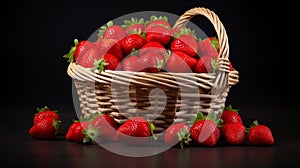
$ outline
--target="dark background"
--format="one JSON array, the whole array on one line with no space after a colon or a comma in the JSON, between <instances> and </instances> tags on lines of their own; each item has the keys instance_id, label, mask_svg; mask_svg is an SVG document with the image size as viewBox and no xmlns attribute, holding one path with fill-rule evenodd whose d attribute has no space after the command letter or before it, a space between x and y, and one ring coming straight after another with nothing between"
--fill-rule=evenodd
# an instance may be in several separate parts
<instances>
[{"instance_id":1,"label":"dark background","mask_svg":"<svg viewBox=\"0 0 300 168\"><path fill-rule=\"evenodd\" d=\"M255 119L264 124L270 126L279 145L281 140L292 139L299 138L299 131L296 122L300 116L297 104L299 99L297 97L298 92L295 67L291 66L294 61L289 49L289 26L288 21L279 7L290 4L276 4L270 0L237 1L231 0L182 0L164 1L160 0L142 1L122 1L112 0L106 1L88 0L80 1L74 0L72 1L9 1L7 5L1 5L1 57L2 109L1 126L7 136L19 138L23 137L30 141L27 132L32 124L32 117L37 107L42 107L46 105L59 111L64 121L63 125L64 131L76 115L73 105L72 96L72 80L67 74L68 61L62 57L68 52L74 38L86 39L97 29L108 21L126 14L141 11L161 11L180 15L189 9L195 7L206 7L214 11L219 17L226 29L229 38L230 52L229 58L240 74L240 82L231 89L226 104L231 104L240 110L240 114L244 119L247 126ZM215 34L206 20L196 18L192 21L210 35Z\"/></svg>"}]
</instances>

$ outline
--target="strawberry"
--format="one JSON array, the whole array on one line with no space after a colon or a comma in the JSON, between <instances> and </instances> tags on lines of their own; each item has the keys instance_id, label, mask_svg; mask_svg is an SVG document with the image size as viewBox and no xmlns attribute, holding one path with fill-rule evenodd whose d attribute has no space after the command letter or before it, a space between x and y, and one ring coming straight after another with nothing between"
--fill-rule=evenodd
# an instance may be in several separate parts
<instances>
[{"instance_id":1,"label":"strawberry","mask_svg":"<svg viewBox=\"0 0 300 168\"><path fill-rule=\"evenodd\" d=\"M78 41L78 39L74 39L74 46L71 46L71 48L68 53L63 56L63 57L68 59L68 62L72 62L76 61L79 56L83 54L93 46L93 43L87 40Z\"/></svg>"},{"instance_id":2,"label":"strawberry","mask_svg":"<svg viewBox=\"0 0 300 168\"><path fill-rule=\"evenodd\" d=\"M227 142L232 145L239 145L243 144L247 141L246 128L242 123L239 123L235 122L237 123L232 123L224 124L221 129L221 134Z\"/></svg>"},{"instance_id":3,"label":"strawberry","mask_svg":"<svg viewBox=\"0 0 300 168\"><path fill-rule=\"evenodd\" d=\"M171 72L184 73L193 72L193 68L194 68L197 62L198 61L194 58L189 56L184 53L177 51L179 52L172 52L167 61L166 66L167 71Z\"/></svg>"},{"instance_id":4,"label":"strawberry","mask_svg":"<svg viewBox=\"0 0 300 168\"><path fill-rule=\"evenodd\" d=\"M74 141L78 143L94 143L96 139L100 134L98 129L96 129L92 126L90 121L80 121L74 120L72 124L70 125L66 135L66 140L70 141Z\"/></svg>"},{"instance_id":5,"label":"strawberry","mask_svg":"<svg viewBox=\"0 0 300 168\"><path fill-rule=\"evenodd\" d=\"M141 47L140 52L139 50L140 55L143 55L148 52L155 52L159 54L164 56L167 52L166 48L160 43L155 41L151 41L153 42L148 42Z\"/></svg>"},{"instance_id":6,"label":"strawberry","mask_svg":"<svg viewBox=\"0 0 300 168\"><path fill-rule=\"evenodd\" d=\"M186 145L189 145L189 143L191 140L190 136L189 127L186 123L176 123L171 125L166 129L166 131L164 136L164 140L168 145L177 146L179 143L180 145L180 147L183 148L185 144Z\"/></svg>"},{"instance_id":7,"label":"strawberry","mask_svg":"<svg viewBox=\"0 0 300 168\"><path fill-rule=\"evenodd\" d=\"M139 145L147 143L150 139L151 134L155 140L157 137L153 134L153 130L155 129L153 124L148 122L145 118L141 117L132 117L128 119L117 129L117 139L128 144L135 144Z\"/></svg>"},{"instance_id":8,"label":"strawberry","mask_svg":"<svg viewBox=\"0 0 300 168\"><path fill-rule=\"evenodd\" d=\"M273 145L274 143L274 138L271 130L268 126L264 125L260 125L256 119L247 130L248 137L250 144L257 145Z\"/></svg>"},{"instance_id":9,"label":"strawberry","mask_svg":"<svg viewBox=\"0 0 300 168\"><path fill-rule=\"evenodd\" d=\"M37 111L34 115L34 120L33 118L34 125L38 123L41 119L48 116L52 117L57 121L61 121L60 117L57 110L53 110L49 108L46 106L42 108L37 108L36 111Z\"/></svg>"},{"instance_id":10,"label":"strawberry","mask_svg":"<svg viewBox=\"0 0 300 168\"><path fill-rule=\"evenodd\" d=\"M151 16L149 21L146 25L145 30L146 32L150 30L153 27L158 25L166 27L167 29L171 29L171 25L169 24L168 19L166 16L162 17L164 16L159 16L159 17L152 15L154 16Z\"/></svg>"},{"instance_id":11,"label":"strawberry","mask_svg":"<svg viewBox=\"0 0 300 168\"><path fill-rule=\"evenodd\" d=\"M217 143L220 137L220 130L218 126L220 121L217 121L215 116L214 113L209 113L209 115L208 116L204 116L203 113L199 112L198 114L197 112L197 117L195 121L191 127L190 130L192 140L197 143L204 146L215 146Z\"/></svg>"},{"instance_id":12,"label":"strawberry","mask_svg":"<svg viewBox=\"0 0 300 168\"><path fill-rule=\"evenodd\" d=\"M192 57L198 57L198 45L197 38L195 34L191 29L187 28L183 28L179 30L179 32L174 34L175 39L171 42L170 49L173 52L179 51L184 53Z\"/></svg>"},{"instance_id":13,"label":"strawberry","mask_svg":"<svg viewBox=\"0 0 300 168\"><path fill-rule=\"evenodd\" d=\"M155 52L149 52L142 55L140 57L135 64L135 71L146 72L150 72L155 73L161 71L161 70L164 65L164 57L161 55Z\"/></svg>"},{"instance_id":14,"label":"strawberry","mask_svg":"<svg viewBox=\"0 0 300 168\"><path fill-rule=\"evenodd\" d=\"M207 56L203 56L199 58L194 68L194 72L199 73L209 73L214 72L217 68L217 63L216 59L212 59L214 58Z\"/></svg>"},{"instance_id":15,"label":"strawberry","mask_svg":"<svg viewBox=\"0 0 300 168\"><path fill-rule=\"evenodd\" d=\"M104 54L109 53L116 56L120 61L123 59L123 56L121 44L115 39L109 38L103 38L105 39L98 38L97 42L96 43L96 47L99 47L100 55Z\"/></svg>"},{"instance_id":16,"label":"strawberry","mask_svg":"<svg viewBox=\"0 0 300 168\"><path fill-rule=\"evenodd\" d=\"M126 57L122 60L121 65L122 63L122 69L125 71L134 71L136 70L135 63L138 61L139 57L135 55L131 55Z\"/></svg>"},{"instance_id":17,"label":"strawberry","mask_svg":"<svg viewBox=\"0 0 300 168\"><path fill-rule=\"evenodd\" d=\"M221 117L222 121L223 119L223 124L234 123L241 123L241 124L243 123L242 120L241 116L238 113L238 109L236 109L232 108L232 105L227 105L229 106L226 106L223 110Z\"/></svg>"},{"instance_id":18,"label":"strawberry","mask_svg":"<svg viewBox=\"0 0 300 168\"><path fill-rule=\"evenodd\" d=\"M140 49L146 42L146 41L143 37L143 36L139 34L133 33L134 34L130 34L121 41L121 45L124 56L125 55L131 54L130 53L134 50L132 49L136 50Z\"/></svg>"},{"instance_id":19,"label":"strawberry","mask_svg":"<svg viewBox=\"0 0 300 168\"><path fill-rule=\"evenodd\" d=\"M92 118L91 124L94 128L98 128L100 132L100 137L104 139L106 139L113 140L115 138L115 134L117 127L118 129L118 124L116 122L113 117L108 114L100 114L93 119Z\"/></svg>"},{"instance_id":20,"label":"strawberry","mask_svg":"<svg viewBox=\"0 0 300 168\"><path fill-rule=\"evenodd\" d=\"M232 71L234 70L232 63L232 62L229 61L229 70Z\"/></svg>"},{"instance_id":21,"label":"strawberry","mask_svg":"<svg viewBox=\"0 0 300 168\"><path fill-rule=\"evenodd\" d=\"M59 132L60 128L61 121L56 120L54 116L46 116L42 118L30 128L29 133L32 137L42 139L52 139L56 138Z\"/></svg>"},{"instance_id":22,"label":"strawberry","mask_svg":"<svg viewBox=\"0 0 300 168\"><path fill-rule=\"evenodd\" d=\"M131 18L131 20L126 20L124 21L124 25L122 25L123 28L129 32L127 33L137 32L135 31L140 32L144 32L145 27L145 23L143 18L139 19L135 18Z\"/></svg>"},{"instance_id":23,"label":"strawberry","mask_svg":"<svg viewBox=\"0 0 300 168\"><path fill-rule=\"evenodd\" d=\"M161 43L163 45L165 45L169 43L171 39L172 35L172 31L170 29L163 26L158 25L150 28L146 31L145 30L146 36L146 41L149 42L155 41Z\"/></svg>"},{"instance_id":24,"label":"strawberry","mask_svg":"<svg viewBox=\"0 0 300 168\"><path fill-rule=\"evenodd\" d=\"M91 48L84 53L84 54L79 56L76 62L77 64L83 66L81 67L89 68L93 68L94 66L94 64L95 60L99 59L100 53L99 49L97 47L93 47Z\"/></svg>"},{"instance_id":25,"label":"strawberry","mask_svg":"<svg viewBox=\"0 0 300 168\"><path fill-rule=\"evenodd\" d=\"M100 27L100 29L98 35L99 37L104 38L112 38L117 40L118 41L119 41L126 37L127 36L127 32L122 26L118 25L114 25L113 22L113 21L109 21L105 26Z\"/></svg>"},{"instance_id":26,"label":"strawberry","mask_svg":"<svg viewBox=\"0 0 300 168\"><path fill-rule=\"evenodd\" d=\"M204 39L200 41L199 40L198 47L198 51L200 55L201 56L205 56L203 55L209 56L213 58L217 58L218 57L219 49L220 51L218 39L215 37L209 37Z\"/></svg>"},{"instance_id":27,"label":"strawberry","mask_svg":"<svg viewBox=\"0 0 300 168\"><path fill-rule=\"evenodd\" d=\"M109 53L107 53L102 57L100 57L102 58L94 62L94 68L92 69L97 70L99 71L97 72L101 72L105 70L117 70L121 69L121 65L119 59L115 56Z\"/></svg>"}]
</instances>

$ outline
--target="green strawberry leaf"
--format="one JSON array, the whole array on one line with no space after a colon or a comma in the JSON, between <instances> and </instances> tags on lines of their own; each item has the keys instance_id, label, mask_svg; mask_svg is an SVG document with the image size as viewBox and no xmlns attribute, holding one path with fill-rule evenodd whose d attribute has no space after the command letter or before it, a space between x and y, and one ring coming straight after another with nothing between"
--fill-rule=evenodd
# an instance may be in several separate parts
<instances>
[{"instance_id":1,"label":"green strawberry leaf","mask_svg":"<svg viewBox=\"0 0 300 168\"><path fill-rule=\"evenodd\" d=\"M177 133L180 143L180 147L183 149L185 144L190 144L188 143L193 140L190 138L191 134L186 128L185 128L182 129L178 132Z\"/></svg>"},{"instance_id":2,"label":"green strawberry leaf","mask_svg":"<svg viewBox=\"0 0 300 168\"><path fill-rule=\"evenodd\" d=\"M152 122L148 121L148 122L150 126L151 134L153 138L155 141L158 140L158 137L155 133L154 135L155 126Z\"/></svg>"},{"instance_id":3,"label":"green strawberry leaf","mask_svg":"<svg viewBox=\"0 0 300 168\"><path fill-rule=\"evenodd\" d=\"M231 111L238 112L239 110L238 109L234 109L230 103L229 105L224 108L223 111L230 110Z\"/></svg>"},{"instance_id":4,"label":"green strawberry leaf","mask_svg":"<svg viewBox=\"0 0 300 168\"><path fill-rule=\"evenodd\" d=\"M78 44L78 40L76 39L74 39L74 46L71 46L71 47L68 53L63 56L63 58L67 58L68 60L68 62L74 62L74 55L76 48Z\"/></svg>"},{"instance_id":5,"label":"green strawberry leaf","mask_svg":"<svg viewBox=\"0 0 300 168\"><path fill-rule=\"evenodd\" d=\"M105 70L105 66L106 66L110 63L107 63L104 59L103 57L102 59L98 60L95 59L94 64L94 66L92 70L95 71L99 73Z\"/></svg>"}]
</instances>

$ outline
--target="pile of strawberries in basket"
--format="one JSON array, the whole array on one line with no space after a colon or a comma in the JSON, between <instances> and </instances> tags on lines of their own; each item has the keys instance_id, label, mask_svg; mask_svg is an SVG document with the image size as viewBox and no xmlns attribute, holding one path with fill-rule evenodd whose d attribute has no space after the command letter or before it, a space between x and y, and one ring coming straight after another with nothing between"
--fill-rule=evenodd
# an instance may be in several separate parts
<instances>
[{"instance_id":1,"label":"pile of strawberries in basket","mask_svg":"<svg viewBox=\"0 0 300 168\"><path fill-rule=\"evenodd\" d=\"M191 72L202 73L212 72L217 69L217 60L219 49L219 43L217 37L209 37L201 39L196 35L195 31L189 28L172 28L166 16L151 16L148 20L133 18L130 20L125 20L123 25L115 25L110 21L99 29L99 33L94 41L84 40L78 41L76 38L74 41L75 45L71 47L70 51L63 56L70 62L75 62L83 67L99 71L108 70L117 70L143 72L159 72L163 71L183 73ZM230 62L230 70L233 69Z\"/></svg>"},{"instance_id":2,"label":"pile of strawberries in basket","mask_svg":"<svg viewBox=\"0 0 300 168\"><path fill-rule=\"evenodd\" d=\"M118 124L113 117L108 114L95 113L95 114L83 120L75 120L69 125L66 133L62 133L60 128L61 119L59 115L56 111L52 110L47 107L39 109L37 113L34 116L34 124L28 133L33 137L39 139L56 139L60 134L64 135L66 140L72 142L76 142L82 144L93 144L106 141L123 143L131 145L143 145L148 143L157 141L159 139L165 143L173 147L203 146L212 147L224 143L230 145L244 145L248 144L253 145L274 145L274 140L273 135L271 130L268 126L261 124L256 120L247 127L237 110L228 105L223 111L219 119L212 113L204 115L200 111L195 118L193 124L190 126L183 122L179 123L174 123L166 129L162 137L157 136L153 131L155 127L152 122L141 116L128 118L123 124Z\"/></svg>"}]
</instances>

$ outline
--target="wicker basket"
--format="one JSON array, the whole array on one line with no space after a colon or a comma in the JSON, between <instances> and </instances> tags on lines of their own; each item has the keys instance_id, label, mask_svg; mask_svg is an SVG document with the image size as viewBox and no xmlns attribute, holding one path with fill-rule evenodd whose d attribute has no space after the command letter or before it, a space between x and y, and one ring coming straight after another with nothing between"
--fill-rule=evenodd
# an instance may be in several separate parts
<instances>
[{"instance_id":1,"label":"wicker basket","mask_svg":"<svg viewBox=\"0 0 300 168\"><path fill-rule=\"evenodd\" d=\"M229 53L228 40L226 32L223 25L216 14L208 9L207 8L193 8L185 12L176 22L174 27L185 27L189 20L197 15L203 15L213 24L220 43L220 49L218 61L218 71L213 73L173 73L167 72L151 73L123 71L104 71L100 73L96 73L87 68L83 68L75 63L70 63L67 71L69 76L73 78L79 96L80 106L82 110L82 115L86 117L98 111L111 114L118 123L122 124L129 116L145 116L155 124L156 128L155 132L159 133L166 129L170 124L178 122L184 122L191 124L191 118L199 111L206 113L218 113L224 108L226 99L231 86L238 84L238 72L235 70L229 72L229 62L228 57Z\"/></svg>"}]
</instances>

